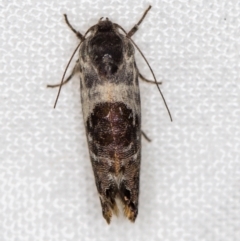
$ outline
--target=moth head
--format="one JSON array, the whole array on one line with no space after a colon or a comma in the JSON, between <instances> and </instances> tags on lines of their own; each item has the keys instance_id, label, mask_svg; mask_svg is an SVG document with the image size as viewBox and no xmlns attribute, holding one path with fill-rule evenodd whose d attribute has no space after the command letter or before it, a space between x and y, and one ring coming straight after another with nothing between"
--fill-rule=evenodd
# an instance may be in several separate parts
<instances>
[{"instance_id":1,"label":"moth head","mask_svg":"<svg viewBox=\"0 0 240 241\"><path fill-rule=\"evenodd\" d=\"M98 21L97 28L98 32L108 32L113 30L113 24L107 17L106 20L101 20L104 18L100 18L99 23Z\"/></svg>"}]
</instances>

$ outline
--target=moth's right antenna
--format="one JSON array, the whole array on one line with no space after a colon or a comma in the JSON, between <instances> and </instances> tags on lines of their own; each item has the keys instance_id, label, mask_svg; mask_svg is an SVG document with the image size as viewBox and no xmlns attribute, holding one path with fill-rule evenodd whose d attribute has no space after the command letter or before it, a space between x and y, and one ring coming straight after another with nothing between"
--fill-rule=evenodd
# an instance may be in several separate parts
<instances>
[{"instance_id":1,"label":"moth's right antenna","mask_svg":"<svg viewBox=\"0 0 240 241\"><path fill-rule=\"evenodd\" d=\"M137 45L131 38L132 35L137 31L139 26L145 17L148 12L151 8L151 4L146 10L143 15L142 17L136 25L127 33L120 25L116 24L115 25L122 30L134 45L142 56L145 61L147 64L151 72L158 89L161 96L164 102L164 104L167 110L171 121L172 121L172 117L169 109L165 99L161 90L158 84L154 73L149 63L144 55L140 49Z\"/></svg>"},{"instance_id":2,"label":"moth's right antenna","mask_svg":"<svg viewBox=\"0 0 240 241\"><path fill-rule=\"evenodd\" d=\"M154 73L151 67L146 58L139 48L132 39L130 39L134 45L138 50L147 64L151 72L157 87L162 98L164 102L164 104L167 110L171 121L173 121L172 118L171 114L165 99L161 90L158 84L157 85L157 81Z\"/></svg>"}]
</instances>

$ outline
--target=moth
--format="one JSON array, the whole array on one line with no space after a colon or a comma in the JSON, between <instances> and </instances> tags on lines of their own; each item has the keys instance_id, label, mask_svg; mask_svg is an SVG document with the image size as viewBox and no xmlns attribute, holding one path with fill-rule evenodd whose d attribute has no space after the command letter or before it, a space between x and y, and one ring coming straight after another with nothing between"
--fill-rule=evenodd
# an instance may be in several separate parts
<instances>
[{"instance_id":1,"label":"moth","mask_svg":"<svg viewBox=\"0 0 240 241\"><path fill-rule=\"evenodd\" d=\"M140 74L135 61L134 54L134 45L138 48L131 38L135 33L151 7L150 5L138 23L127 33L121 26L106 19L101 18L97 24L89 28L84 35L74 29L69 22L65 14L65 22L81 41L75 50L66 68L70 63L75 52L79 51L79 57L72 72L68 78L64 81L65 72L60 84L56 85L48 85L48 87L60 87L54 108L56 105L61 87L65 84L78 72L80 79L81 99L83 116L90 157L101 204L103 216L109 224L113 214L118 215L119 211L116 199L119 199L123 205L124 214L130 221L134 222L138 214L139 185L141 154L141 109L139 85L139 78L151 83L151 81L146 79Z\"/></svg>"}]
</instances>

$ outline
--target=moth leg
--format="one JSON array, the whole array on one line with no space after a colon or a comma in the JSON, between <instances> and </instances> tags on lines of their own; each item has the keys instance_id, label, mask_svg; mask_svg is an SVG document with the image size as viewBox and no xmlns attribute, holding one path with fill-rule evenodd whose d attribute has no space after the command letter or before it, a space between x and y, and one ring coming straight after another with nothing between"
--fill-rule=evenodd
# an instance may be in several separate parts
<instances>
[{"instance_id":1,"label":"moth leg","mask_svg":"<svg viewBox=\"0 0 240 241\"><path fill-rule=\"evenodd\" d=\"M161 85L163 83L161 82L157 82L150 80L146 79L141 73L138 73L140 78L144 81L148 83Z\"/></svg>"},{"instance_id":2,"label":"moth leg","mask_svg":"<svg viewBox=\"0 0 240 241\"><path fill-rule=\"evenodd\" d=\"M151 4L145 11L142 17L136 25L128 32L127 37L129 37L129 38L133 36L138 29L139 26L145 17L148 12L151 8Z\"/></svg>"},{"instance_id":3,"label":"moth leg","mask_svg":"<svg viewBox=\"0 0 240 241\"><path fill-rule=\"evenodd\" d=\"M47 85L48 88L53 88L58 87L64 85L70 81L74 74L70 74L70 75L66 80L59 84L51 85Z\"/></svg>"},{"instance_id":4,"label":"moth leg","mask_svg":"<svg viewBox=\"0 0 240 241\"><path fill-rule=\"evenodd\" d=\"M62 86L69 82L75 74L79 71L79 66L80 68L79 63L79 62L78 59L74 67L72 72L68 78L61 83L59 84L51 85L47 85L48 88L53 88L57 87Z\"/></svg>"},{"instance_id":5,"label":"moth leg","mask_svg":"<svg viewBox=\"0 0 240 241\"><path fill-rule=\"evenodd\" d=\"M151 140L142 130L141 133L145 139L149 142L151 142Z\"/></svg>"},{"instance_id":6,"label":"moth leg","mask_svg":"<svg viewBox=\"0 0 240 241\"><path fill-rule=\"evenodd\" d=\"M66 14L64 14L65 21L69 28L75 33L78 38L82 41L85 39L84 37L79 31L75 30L69 22Z\"/></svg>"}]
</instances>

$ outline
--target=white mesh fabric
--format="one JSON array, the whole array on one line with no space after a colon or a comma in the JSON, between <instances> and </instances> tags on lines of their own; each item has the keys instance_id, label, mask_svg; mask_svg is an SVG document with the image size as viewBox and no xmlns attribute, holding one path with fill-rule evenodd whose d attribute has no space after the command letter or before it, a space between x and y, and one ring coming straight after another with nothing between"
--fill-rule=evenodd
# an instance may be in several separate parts
<instances>
[{"instance_id":1,"label":"white mesh fabric","mask_svg":"<svg viewBox=\"0 0 240 241\"><path fill-rule=\"evenodd\" d=\"M67 12L70 23L83 33L102 17L108 17L128 31L138 21L149 3L144 1L100 1L80 0L4 1L0 3L0 48L1 52L0 109L0 241L12 241L121 240L208 241L240 241L240 90L240 41L239 37L240 21L240 5L238 0L208 1L151 1L152 9L133 38L148 59L158 79L163 81L162 89L174 119L171 123L156 87L141 82L143 129L153 141L149 143L142 141L141 186L139 215L134 225L124 218L113 218L109 227L103 218L89 158L81 112L78 78L74 78L69 84L63 87L56 110L52 108L58 89L47 89L45 85L59 82L68 60L79 41L65 24L62 14ZM146 65L137 53L137 63L143 75L152 78Z\"/></svg>"}]
</instances>

